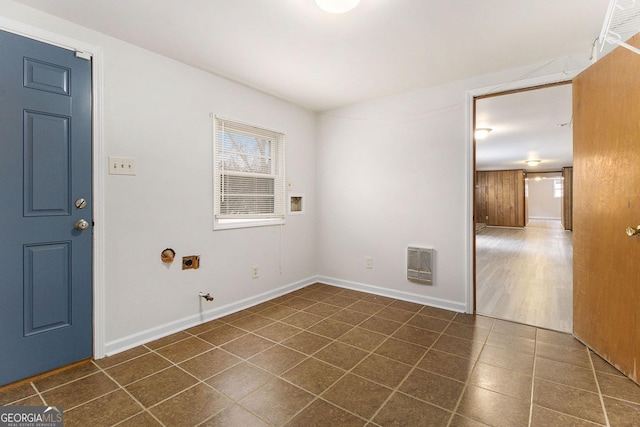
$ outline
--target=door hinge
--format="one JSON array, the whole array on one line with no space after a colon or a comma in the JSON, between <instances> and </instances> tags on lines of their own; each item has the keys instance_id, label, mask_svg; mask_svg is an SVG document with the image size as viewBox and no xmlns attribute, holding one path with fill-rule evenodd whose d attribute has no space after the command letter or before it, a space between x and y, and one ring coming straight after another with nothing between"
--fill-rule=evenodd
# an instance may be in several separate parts
<instances>
[{"instance_id":1,"label":"door hinge","mask_svg":"<svg viewBox=\"0 0 640 427\"><path fill-rule=\"evenodd\" d=\"M78 59L79 58L87 60L91 60L93 55L87 52L79 51L75 51L75 55Z\"/></svg>"}]
</instances>

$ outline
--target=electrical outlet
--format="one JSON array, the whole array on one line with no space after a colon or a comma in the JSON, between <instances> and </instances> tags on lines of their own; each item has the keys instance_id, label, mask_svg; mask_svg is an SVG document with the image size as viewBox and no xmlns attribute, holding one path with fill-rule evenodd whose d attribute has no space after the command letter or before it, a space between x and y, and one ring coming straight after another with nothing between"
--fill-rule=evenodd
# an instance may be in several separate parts
<instances>
[{"instance_id":1,"label":"electrical outlet","mask_svg":"<svg viewBox=\"0 0 640 427\"><path fill-rule=\"evenodd\" d=\"M114 175L136 175L136 162L134 158L129 158L115 157L109 156L109 174Z\"/></svg>"},{"instance_id":2,"label":"electrical outlet","mask_svg":"<svg viewBox=\"0 0 640 427\"><path fill-rule=\"evenodd\" d=\"M371 257L365 257L365 267L368 269L373 269L373 258Z\"/></svg>"},{"instance_id":3,"label":"electrical outlet","mask_svg":"<svg viewBox=\"0 0 640 427\"><path fill-rule=\"evenodd\" d=\"M252 265L252 278L255 279L259 278L259 269L258 265L254 265L253 267Z\"/></svg>"}]
</instances>

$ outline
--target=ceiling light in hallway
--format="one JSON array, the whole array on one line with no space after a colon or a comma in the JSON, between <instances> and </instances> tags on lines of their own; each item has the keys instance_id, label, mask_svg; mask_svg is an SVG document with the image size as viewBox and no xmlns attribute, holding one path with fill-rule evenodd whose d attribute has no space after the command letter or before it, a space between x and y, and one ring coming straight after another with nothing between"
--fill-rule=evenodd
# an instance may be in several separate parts
<instances>
[{"instance_id":1,"label":"ceiling light in hallway","mask_svg":"<svg viewBox=\"0 0 640 427\"><path fill-rule=\"evenodd\" d=\"M477 128L475 131L475 139L479 140L484 139L485 139L492 130L491 128Z\"/></svg>"}]
</instances>

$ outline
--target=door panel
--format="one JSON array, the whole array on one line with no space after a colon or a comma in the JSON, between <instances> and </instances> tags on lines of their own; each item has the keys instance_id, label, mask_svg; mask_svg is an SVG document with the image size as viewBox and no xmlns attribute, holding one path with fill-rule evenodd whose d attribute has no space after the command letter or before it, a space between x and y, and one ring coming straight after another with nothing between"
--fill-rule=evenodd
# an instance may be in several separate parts
<instances>
[{"instance_id":1,"label":"door panel","mask_svg":"<svg viewBox=\"0 0 640 427\"><path fill-rule=\"evenodd\" d=\"M24 58L24 86L29 88L36 89L62 95L70 95L70 69L65 67L38 61L30 58Z\"/></svg>"},{"instance_id":2,"label":"door panel","mask_svg":"<svg viewBox=\"0 0 640 427\"><path fill-rule=\"evenodd\" d=\"M24 249L24 299L23 303L24 321L24 335L28 336L62 327L70 326L72 318L71 305L70 273L69 269L70 261L70 242L36 245L26 245Z\"/></svg>"},{"instance_id":3,"label":"door panel","mask_svg":"<svg viewBox=\"0 0 640 427\"><path fill-rule=\"evenodd\" d=\"M70 154L70 116L58 116L30 111L24 111L24 156L23 160L24 180L24 216L70 215L71 203L69 192L71 181L69 166ZM56 174L49 172L55 164Z\"/></svg>"},{"instance_id":4,"label":"door panel","mask_svg":"<svg viewBox=\"0 0 640 427\"><path fill-rule=\"evenodd\" d=\"M573 107L574 117L574 216L574 335L637 383L640 362L640 236L626 236L626 227L640 225L640 168L637 163L640 156L640 78L640 55L619 47L575 78ZM640 35L629 42L640 48Z\"/></svg>"},{"instance_id":5,"label":"door panel","mask_svg":"<svg viewBox=\"0 0 640 427\"><path fill-rule=\"evenodd\" d=\"M0 385L5 384L91 357L92 353L92 230L81 232L74 228L74 222L81 218L91 223L91 62L76 57L73 52L12 34L0 31L0 141L2 152L0 159L0 294ZM73 201L81 197L88 202L84 209L77 209Z\"/></svg>"}]
</instances>

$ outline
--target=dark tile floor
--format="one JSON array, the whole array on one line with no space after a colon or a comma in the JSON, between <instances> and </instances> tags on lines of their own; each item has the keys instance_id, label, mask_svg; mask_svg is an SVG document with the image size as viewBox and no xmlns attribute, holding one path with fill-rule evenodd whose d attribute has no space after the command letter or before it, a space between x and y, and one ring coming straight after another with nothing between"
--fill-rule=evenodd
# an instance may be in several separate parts
<instances>
[{"instance_id":1,"label":"dark tile floor","mask_svg":"<svg viewBox=\"0 0 640 427\"><path fill-rule=\"evenodd\" d=\"M640 426L640 388L569 335L479 316L467 315L321 284L315 284L279 298L104 359L78 366L31 382L0 388L0 405L63 405L66 426L109 425L132 426L365 426Z\"/></svg>"}]
</instances>

